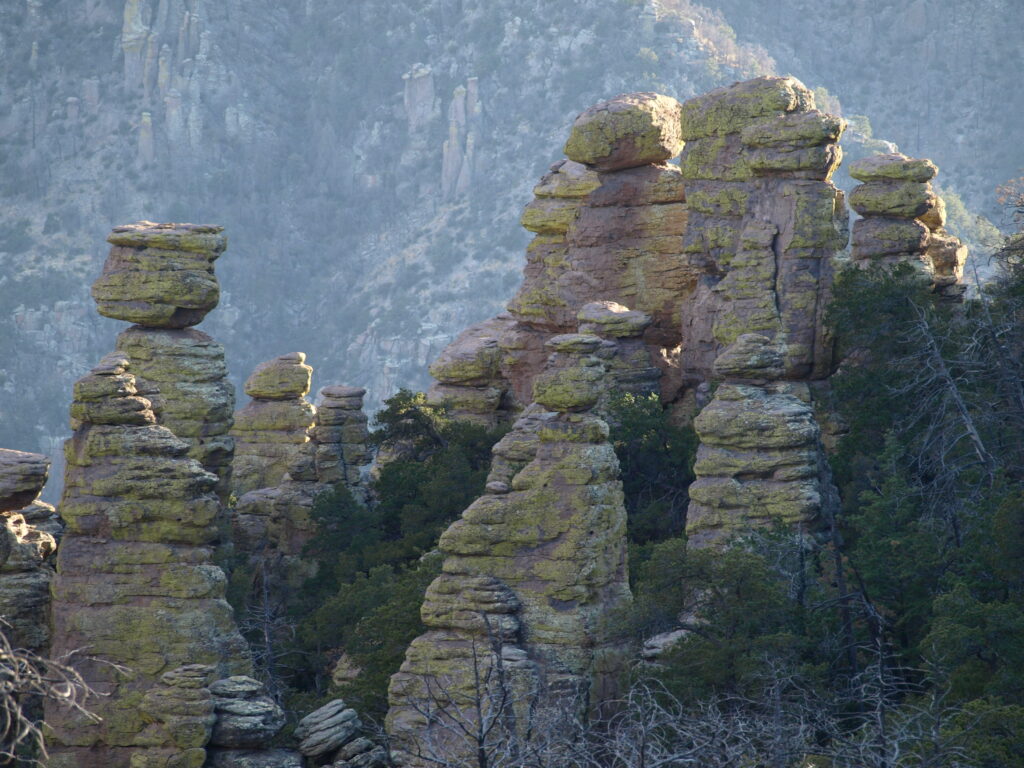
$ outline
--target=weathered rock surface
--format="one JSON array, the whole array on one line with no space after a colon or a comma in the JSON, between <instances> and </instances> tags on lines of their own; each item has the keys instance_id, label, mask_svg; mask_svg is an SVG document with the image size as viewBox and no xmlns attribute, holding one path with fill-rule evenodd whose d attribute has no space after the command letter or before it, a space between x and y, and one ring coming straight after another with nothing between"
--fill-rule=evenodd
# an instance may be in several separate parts
<instances>
[{"instance_id":1,"label":"weathered rock surface","mask_svg":"<svg viewBox=\"0 0 1024 768\"><path fill-rule=\"evenodd\" d=\"M221 227L201 225L140 223L116 227L107 240L113 245L102 274L93 285L93 294L101 314L137 324L119 335L116 348L130 358L139 393L150 400L157 421L191 444L190 456L218 477L217 495L225 502L229 495L233 440L228 434L232 424L234 405L234 389L227 377L223 347L204 333L192 329L218 304L219 289L212 265L227 246Z\"/></svg>"},{"instance_id":2,"label":"weathered rock surface","mask_svg":"<svg viewBox=\"0 0 1024 768\"><path fill-rule=\"evenodd\" d=\"M891 153L871 156L851 165L850 175L864 183L851 193L851 205L863 217L854 223L852 258L857 265L907 263L919 269L930 278L934 291L947 298L959 299L966 288L960 284L968 252L959 239L945 231L946 204L932 189L930 182L939 170L930 160L910 158L901 154Z\"/></svg>"},{"instance_id":3,"label":"weathered rock surface","mask_svg":"<svg viewBox=\"0 0 1024 768\"><path fill-rule=\"evenodd\" d=\"M66 473L60 512L68 527L60 546L52 592L53 655L88 648L88 658L79 658L78 669L92 686L110 695L90 702L102 722L87 721L53 704L45 716L54 733L55 748L49 764L54 767L99 768L201 764L213 708L209 693L185 693L205 688L206 675L246 674L250 668L247 648L234 623L231 608L224 599L226 576L212 561L219 503L214 491L218 479L188 457L190 445L159 424L148 400L138 394L127 355L111 354L76 384L71 410L74 433L65 445ZM211 668L203 673L193 664Z\"/></svg>"},{"instance_id":4,"label":"weathered rock surface","mask_svg":"<svg viewBox=\"0 0 1024 768\"><path fill-rule=\"evenodd\" d=\"M612 171L664 162L676 156L682 148L679 123L679 104L675 99L655 93L635 93L623 95L588 108L575 121L565 148L565 154L571 160L604 171Z\"/></svg>"},{"instance_id":5,"label":"weathered rock surface","mask_svg":"<svg viewBox=\"0 0 1024 768\"><path fill-rule=\"evenodd\" d=\"M690 503L687 515L687 532L691 546L704 547L753 528L784 524L800 528L810 527L820 513L827 475L824 470L819 428L815 422L809 389L805 382L780 381L777 374L784 369L784 351L764 335L744 334L722 352L716 363L716 374L723 379L709 405L695 418L694 425L700 440L694 471L696 478L689 488Z\"/></svg>"},{"instance_id":6,"label":"weathered rock surface","mask_svg":"<svg viewBox=\"0 0 1024 768\"><path fill-rule=\"evenodd\" d=\"M160 224L145 222L116 227L108 238L113 247L100 277L93 285L92 293L101 315L149 327L180 329L198 324L219 302L219 287L213 271L213 263L227 247L222 227L187 224Z\"/></svg>"},{"instance_id":7,"label":"weathered rock surface","mask_svg":"<svg viewBox=\"0 0 1024 768\"><path fill-rule=\"evenodd\" d=\"M679 166L688 191L689 223L681 249L701 273L696 290L683 307L683 342L680 363L683 381L706 382L712 378L714 359L743 333L758 332L778 341L786 379L823 378L831 372L831 342L823 336L821 319L831 283L834 255L847 244L846 210L842 195L829 180L842 155L835 144L846 125L841 119L815 111L811 92L794 78L763 77L710 92L682 104L683 137L686 141Z\"/></svg>"},{"instance_id":8,"label":"weathered rock surface","mask_svg":"<svg viewBox=\"0 0 1024 768\"><path fill-rule=\"evenodd\" d=\"M48 616L49 590L54 570L49 561L56 548L55 533L59 533L59 527L51 527L52 506L35 500L47 480L50 460L42 455L0 448L0 622L0 628L12 645L38 652L45 652L50 636Z\"/></svg>"},{"instance_id":9,"label":"weathered rock surface","mask_svg":"<svg viewBox=\"0 0 1024 768\"><path fill-rule=\"evenodd\" d=\"M354 709L348 708L343 700L336 699L311 713L301 720L295 730L295 736L299 743L299 749L302 754L311 758L320 758L330 756L355 738L362 728L362 723Z\"/></svg>"},{"instance_id":10,"label":"weathered rock surface","mask_svg":"<svg viewBox=\"0 0 1024 768\"><path fill-rule=\"evenodd\" d=\"M303 581L314 574L313 565L303 554L305 546L317 532L311 513L314 502L318 496L340 485L347 487L358 501L366 502L367 486L364 479L371 457L368 445L367 417L362 410L364 388L329 385L321 390L321 403L317 409L309 440L297 446L290 457L284 476L279 484L247 492L238 499L231 522L235 550L248 558L250 565L270 574L274 583L300 587Z\"/></svg>"},{"instance_id":11,"label":"weathered rock surface","mask_svg":"<svg viewBox=\"0 0 1024 768\"><path fill-rule=\"evenodd\" d=\"M48 457L38 454L0 448L0 514L21 509L35 500L47 481L50 464Z\"/></svg>"},{"instance_id":12,"label":"weathered rock surface","mask_svg":"<svg viewBox=\"0 0 1024 768\"><path fill-rule=\"evenodd\" d=\"M316 408L304 398L309 391L313 368L305 364L305 355L299 351L260 364L246 382L245 391L252 399L245 407L235 412L231 434L235 441L231 481L232 491L238 498L250 491L277 485L283 480L289 464L301 446L308 442L315 420Z\"/></svg>"},{"instance_id":13,"label":"weathered rock surface","mask_svg":"<svg viewBox=\"0 0 1024 768\"><path fill-rule=\"evenodd\" d=\"M223 346L204 333L195 329L167 330L132 326L117 337L116 348L130 358L139 394L150 400L158 422L190 445L189 457L198 460L205 470L217 476L217 496L226 501L229 488L234 441L229 432L233 422L234 388L228 379Z\"/></svg>"},{"instance_id":14,"label":"weathered rock surface","mask_svg":"<svg viewBox=\"0 0 1024 768\"><path fill-rule=\"evenodd\" d=\"M252 749L266 746L285 724L285 712L265 693L263 684L253 678L245 676L235 676L213 682L210 686L216 718L209 742L212 746L236 749Z\"/></svg>"},{"instance_id":15,"label":"weathered rock surface","mask_svg":"<svg viewBox=\"0 0 1024 768\"><path fill-rule=\"evenodd\" d=\"M558 335L548 342L549 362L534 382L535 404L528 407L509 433L496 446L486 494L476 500L442 536L438 547L444 556L443 573L430 585L420 614L429 631L412 642L401 669L391 680L387 725L399 763L414 766L429 764L423 756L448 750L460 755L467 745L448 738L442 727L428 725L426 711L450 705L471 721L474 702L495 692L481 690L472 670L495 670L500 663L510 694L509 718L521 718L539 700L558 700L565 706L597 707L615 693L623 667L623 638L617 635L612 617L631 601L626 574L625 513L616 457L607 439L608 425L587 411L596 404L607 381L604 362L594 354L606 343L593 334Z\"/></svg>"}]
</instances>

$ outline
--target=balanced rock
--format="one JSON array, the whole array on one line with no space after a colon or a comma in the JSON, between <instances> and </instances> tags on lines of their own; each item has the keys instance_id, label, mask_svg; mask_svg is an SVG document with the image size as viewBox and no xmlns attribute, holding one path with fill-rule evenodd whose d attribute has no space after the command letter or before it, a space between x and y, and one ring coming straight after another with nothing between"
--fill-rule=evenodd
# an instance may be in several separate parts
<instances>
[{"instance_id":1,"label":"balanced rock","mask_svg":"<svg viewBox=\"0 0 1024 768\"><path fill-rule=\"evenodd\" d=\"M709 92L682 104L683 138L687 141L679 163L687 191L689 222L681 247L690 262L703 268L690 299L682 305L682 347L678 364L689 389L711 380L717 355L744 333L759 333L775 340L782 351L785 378L823 378L831 372L831 345L820 332L821 316L828 299L835 255L847 245L847 215L842 193L829 181L842 156L836 144L846 124L839 118L816 111L812 92L794 78L762 77Z\"/></svg>"},{"instance_id":2,"label":"balanced rock","mask_svg":"<svg viewBox=\"0 0 1024 768\"><path fill-rule=\"evenodd\" d=\"M312 368L305 364L305 355L298 351L260 364L246 382L245 391L252 399L245 407L235 412L231 435L235 440L231 482L232 491L239 497L250 491L277 485L282 481L289 465L301 445L308 443L315 420L316 408L304 398L310 387Z\"/></svg>"},{"instance_id":3,"label":"balanced rock","mask_svg":"<svg viewBox=\"0 0 1024 768\"><path fill-rule=\"evenodd\" d=\"M235 550L249 559L250 565L272 574L274 600L283 596L276 586L287 584L298 589L306 579L315 575L314 562L303 554L306 545L318 532L312 513L313 504L320 495L340 486L347 488L359 503L366 503L368 493L364 475L371 459L368 443L367 418L361 407L366 390L356 387L330 386L321 389L321 403L315 414L308 441L296 445L288 458L285 474L279 484L246 492L237 501L231 523Z\"/></svg>"},{"instance_id":4,"label":"balanced rock","mask_svg":"<svg viewBox=\"0 0 1024 768\"><path fill-rule=\"evenodd\" d=\"M37 498L48 478L50 463L48 457L38 454L0 448L0 513L14 511L26 506Z\"/></svg>"},{"instance_id":5,"label":"balanced rock","mask_svg":"<svg viewBox=\"0 0 1024 768\"><path fill-rule=\"evenodd\" d=\"M68 526L58 552L52 611L53 656L89 648L76 667L91 686L110 695L89 702L101 721L84 720L56 703L47 703L46 720L55 737L49 765L55 768L115 768L169 764L201 765L206 737L199 738L198 725L175 726L175 707L158 705L169 698L165 687L188 689L204 676L179 671L197 663L221 677L251 671L247 646L235 626L231 609L224 598L227 578L212 561L219 504L214 492L218 479L188 457L190 445L159 424L148 400L138 394L127 356L111 354L75 385L72 408L74 433L65 446L66 470L60 512Z\"/></svg>"},{"instance_id":6,"label":"balanced rock","mask_svg":"<svg viewBox=\"0 0 1024 768\"><path fill-rule=\"evenodd\" d=\"M145 221L115 228L107 239L113 246L100 278L93 284L92 293L103 316L151 327L180 329L198 324L219 302L219 288L213 269L213 263L226 248L226 240L220 227L188 224L159 224Z\"/></svg>"},{"instance_id":7,"label":"balanced rock","mask_svg":"<svg viewBox=\"0 0 1024 768\"><path fill-rule=\"evenodd\" d=\"M679 120L680 105L674 98L654 93L634 93L620 96L590 107L576 118L565 148L565 155L571 160L604 171L613 171L666 161L676 156L682 148Z\"/></svg>"},{"instance_id":8,"label":"balanced rock","mask_svg":"<svg viewBox=\"0 0 1024 768\"><path fill-rule=\"evenodd\" d=\"M939 170L930 160L910 158L897 152L872 156L858 161L851 166L850 174L863 183L851 193L851 205L863 217L854 223L852 257L855 264L863 267L873 263L891 264L904 263L913 266L929 279L936 293L954 300L960 299L965 289L960 283L968 252L959 239L945 231L946 204L932 189L930 182Z\"/></svg>"}]
</instances>

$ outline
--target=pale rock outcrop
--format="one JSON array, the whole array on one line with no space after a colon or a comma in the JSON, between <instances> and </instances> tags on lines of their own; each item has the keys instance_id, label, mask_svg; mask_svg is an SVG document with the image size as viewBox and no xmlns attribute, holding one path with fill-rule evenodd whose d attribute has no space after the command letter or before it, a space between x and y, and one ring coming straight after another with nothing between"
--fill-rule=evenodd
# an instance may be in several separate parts
<instances>
[{"instance_id":1,"label":"pale rock outcrop","mask_svg":"<svg viewBox=\"0 0 1024 768\"><path fill-rule=\"evenodd\" d=\"M960 284L968 250L959 239L945 231L946 209L944 201L933 190L930 182L939 170L930 160L910 158L898 153L872 155L851 165L851 177L864 182L851 193L851 206L863 217L854 223L852 258L858 265L907 263L920 269L928 275L936 292L948 298L959 299L966 288Z\"/></svg>"},{"instance_id":2,"label":"pale rock outcrop","mask_svg":"<svg viewBox=\"0 0 1024 768\"><path fill-rule=\"evenodd\" d=\"M808 383L779 380L785 369L784 349L764 335L743 334L720 354L715 364L715 374L721 381L710 404L694 419L694 427L700 439L694 470L696 478L689 488L690 502L687 514L687 531L690 546L704 547L753 528L782 524L807 530L819 516L829 477L824 467L819 428L815 422Z\"/></svg>"},{"instance_id":3,"label":"pale rock outcrop","mask_svg":"<svg viewBox=\"0 0 1024 768\"><path fill-rule=\"evenodd\" d=\"M54 507L36 500L47 479L50 463L47 456L0 448L0 623L0 628L12 645L36 652L45 652L50 636L48 617L49 593L53 570L50 560L56 548L55 534L59 535L60 525L54 519Z\"/></svg>"},{"instance_id":4,"label":"pale rock outcrop","mask_svg":"<svg viewBox=\"0 0 1024 768\"><path fill-rule=\"evenodd\" d=\"M139 223L114 228L108 239L112 247L101 275L91 288L101 314L136 324L119 335L116 347L130 358L139 393L149 399L158 421L191 446L189 455L218 477L217 494L225 502L229 492L233 440L228 433L233 421L234 389L228 379L223 347L204 333L191 328L218 304L219 288L212 265L227 246L221 227L186 224Z\"/></svg>"},{"instance_id":5,"label":"pale rock outcrop","mask_svg":"<svg viewBox=\"0 0 1024 768\"><path fill-rule=\"evenodd\" d=\"M245 407L235 412L231 434L235 441L231 481L232 492L239 497L250 491L277 485L283 480L289 463L301 446L308 442L315 420L316 408L304 398L309 392L313 368L305 364L305 355L299 351L275 358L259 365L245 383L244 390L252 399Z\"/></svg>"},{"instance_id":6,"label":"pale rock outcrop","mask_svg":"<svg viewBox=\"0 0 1024 768\"><path fill-rule=\"evenodd\" d=\"M85 720L54 704L47 706L46 719L53 730L54 748L49 764L55 768L108 768L202 764L214 707L208 693L198 693L208 675L192 665L204 665L219 676L248 673L252 662L225 598L226 578L212 560L220 504L214 492L218 479L189 457L190 445L159 424L149 400L139 395L127 355L112 354L76 383L71 411L73 435L65 444L66 470L60 513L68 527L60 545L52 591L53 656L88 649L76 666L93 687L110 695L89 702L102 721ZM183 713L176 699L191 701Z\"/></svg>"},{"instance_id":7,"label":"pale rock outcrop","mask_svg":"<svg viewBox=\"0 0 1024 768\"><path fill-rule=\"evenodd\" d=\"M474 703L494 692L481 690L472 670L500 670L510 689L508 716L523 727L534 704L555 701L561 705L595 709L615 694L624 663L624 642L614 618L631 600L626 574L625 513L617 460L608 439L608 425L590 412L607 386L606 365L597 354L607 342L591 334L563 334L548 340L549 361L534 383L534 403L526 409L508 434L493 449L494 459L486 490L440 538L439 548L444 557L443 573L429 586L420 615L429 631L412 642L400 671L391 678L387 725L399 764L419 767L429 753L467 749L466 743L449 742L444 728L429 724L429 713L449 705L471 719Z\"/></svg>"}]
</instances>

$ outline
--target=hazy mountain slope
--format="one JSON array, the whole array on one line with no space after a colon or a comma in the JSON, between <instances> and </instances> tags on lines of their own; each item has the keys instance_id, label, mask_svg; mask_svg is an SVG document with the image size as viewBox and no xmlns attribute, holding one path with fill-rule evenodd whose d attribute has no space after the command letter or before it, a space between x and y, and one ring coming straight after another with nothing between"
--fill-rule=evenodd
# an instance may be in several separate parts
<instances>
[{"instance_id":1,"label":"hazy mountain slope","mask_svg":"<svg viewBox=\"0 0 1024 768\"><path fill-rule=\"evenodd\" d=\"M226 225L230 246L218 266L224 293L221 306L202 327L226 344L233 375L241 380L256 362L292 349L307 351L320 380L367 384L376 400L401 385L422 385L426 364L456 331L497 310L518 281L527 237L517 222L535 179L557 158L571 118L588 104L622 91L656 89L684 98L718 84L772 67L762 52L737 49L722 24L656 16L629 0L584 0L556 5L538 0L429 0L383 4L369 0L284 4L266 0L59 0L0 7L3 77L0 101L2 211L0 222L0 336L4 360L0 391L0 443L58 453L70 383L112 344L118 324L97 319L87 292L105 253L104 237L112 225L141 218L211 222Z\"/></svg>"}]
</instances>

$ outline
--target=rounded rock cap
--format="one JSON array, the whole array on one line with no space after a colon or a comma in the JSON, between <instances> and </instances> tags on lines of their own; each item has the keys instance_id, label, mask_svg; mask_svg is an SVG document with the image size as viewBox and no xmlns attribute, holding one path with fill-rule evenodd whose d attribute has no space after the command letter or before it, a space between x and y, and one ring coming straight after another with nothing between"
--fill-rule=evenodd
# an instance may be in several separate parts
<instances>
[{"instance_id":1,"label":"rounded rock cap","mask_svg":"<svg viewBox=\"0 0 1024 768\"><path fill-rule=\"evenodd\" d=\"M247 380L244 387L246 394L255 399L274 400L283 400L300 398L309 393L313 369L305 363L305 354L301 352L293 352L259 364Z\"/></svg>"},{"instance_id":2,"label":"rounded rock cap","mask_svg":"<svg viewBox=\"0 0 1024 768\"><path fill-rule=\"evenodd\" d=\"M611 171L664 162L679 154L683 146L680 125L680 103L672 97L650 92L641 92L621 95L590 107L576 118L563 151L570 160L604 171Z\"/></svg>"},{"instance_id":3,"label":"rounded rock cap","mask_svg":"<svg viewBox=\"0 0 1024 768\"><path fill-rule=\"evenodd\" d=\"M911 158L899 153L876 154L851 163L849 174L855 179L863 182L886 181L907 181L925 183L934 178L938 172L938 168L931 160Z\"/></svg>"},{"instance_id":4,"label":"rounded rock cap","mask_svg":"<svg viewBox=\"0 0 1024 768\"><path fill-rule=\"evenodd\" d=\"M325 386L320 390L320 394L326 398L338 399L361 398L366 394L366 389L361 387L357 387L338 385Z\"/></svg>"},{"instance_id":5,"label":"rounded rock cap","mask_svg":"<svg viewBox=\"0 0 1024 768\"><path fill-rule=\"evenodd\" d=\"M730 345L721 352L714 362L714 370L717 375L728 379L773 380L781 378L784 373L784 362L782 352L776 344L766 336L751 333L741 335Z\"/></svg>"}]
</instances>

